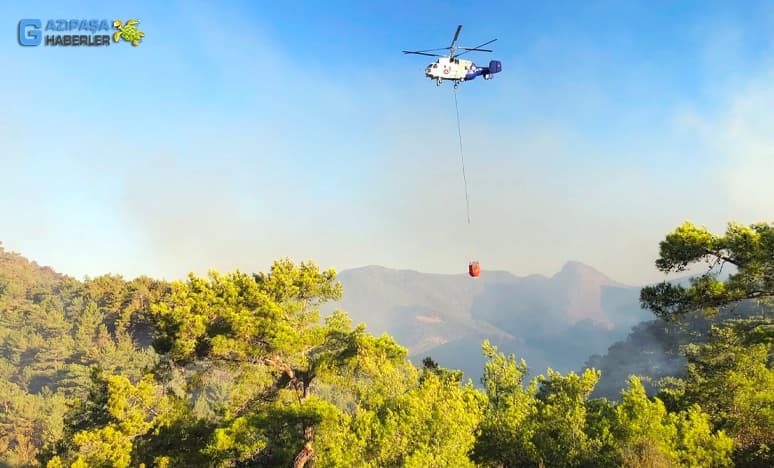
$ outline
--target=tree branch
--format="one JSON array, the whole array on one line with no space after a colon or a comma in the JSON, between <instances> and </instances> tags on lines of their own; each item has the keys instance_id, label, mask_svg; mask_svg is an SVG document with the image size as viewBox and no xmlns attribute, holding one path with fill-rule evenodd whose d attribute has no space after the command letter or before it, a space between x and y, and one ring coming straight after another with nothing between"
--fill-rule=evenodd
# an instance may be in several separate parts
<instances>
[{"instance_id":1,"label":"tree branch","mask_svg":"<svg viewBox=\"0 0 774 468\"><path fill-rule=\"evenodd\" d=\"M739 263L730 257L724 255L718 251L714 251L706 248L703 248L704 252L708 255L710 255L714 256L722 261L730 263L738 267L740 266Z\"/></svg>"}]
</instances>

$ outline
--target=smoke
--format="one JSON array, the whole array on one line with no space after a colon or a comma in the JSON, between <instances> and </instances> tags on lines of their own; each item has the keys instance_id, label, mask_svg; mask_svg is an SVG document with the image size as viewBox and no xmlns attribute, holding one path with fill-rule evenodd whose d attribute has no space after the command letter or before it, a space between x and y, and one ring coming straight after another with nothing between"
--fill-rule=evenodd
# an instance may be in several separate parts
<instances>
[{"instance_id":1,"label":"smoke","mask_svg":"<svg viewBox=\"0 0 774 468\"><path fill-rule=\"evenodd\" d=\"M709 108L670 97L652 82L655 67L638 62L610 90L603 85L610 67L588 44L571 51L560 49L565 43L536 41L521 54L504 55L505 70L492 81L462 84L459 93L472 225L466 223L464 191L451 90L421 79L421 66L395 67L391 58L380 66L343 66L290 53L259 20L242 17L238 9L179 6L186 22L169 21L169 33L135 50L122 50L105 59L104 66L133 69L131 79L106 80L63 72L66 60L49 50L50 62L16 50L8 55L15 69L40 71L0 77L2 103L20 111L15 120L0 116L0 145L5 183L0 188L0 206L7 210L1 235L14 249L75 274L98 274L107 270L174 277L209 268L265 269L277 257L308 258L341 269L370 264L435 272L464 272L469 259L480 260L485 270L551 274L571 258L590 264L623 282L634 285L662 279L653 265L662 236L687 219L720 231L730 219L749 223L770 217L773 130L771 68L713 88ZM567 73L544 75L558 69L549 57L558 57ZM81 101L97 91L112 99ZM58 89L47 85L49 76L58 76Z\"/></svg>"},{"instance_id":2,"label":"smoke","mask_svg":"<svg viewBox=\"0 0 774 468\"><path fill-rule=\"evenodd\" d=\"M771 182L771 176L774 172L774 99L774 69L758 79L752 80L727 99L723 111L713 116L703 116L693 111L686 111L682 118L686 126L693 129L700 138L708 153L720 159L721 183L713 188L722 192L726 200L724 208L734 210L733 220L749 223L774 219L774 215L770 201L774 196L774 186Z\"/></svg>"}]
</instances>

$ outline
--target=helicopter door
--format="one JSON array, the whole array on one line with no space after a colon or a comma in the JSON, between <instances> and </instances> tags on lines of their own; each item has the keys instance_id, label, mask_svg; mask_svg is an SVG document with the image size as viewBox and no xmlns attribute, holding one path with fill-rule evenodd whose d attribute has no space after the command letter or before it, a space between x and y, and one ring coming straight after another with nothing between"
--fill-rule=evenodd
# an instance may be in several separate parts
<instances>
[{"instance_id":1,"label":"helicopter door","mask_svg":"<svg viewBox=\"0 0 774 468\"><path fill-rule=\"evenodd\" d=\"M457 58L451 63L449 65L449 77L455 79L461 79L464 75L464 68L459 62Z\"/></svg>"}]
</instances>

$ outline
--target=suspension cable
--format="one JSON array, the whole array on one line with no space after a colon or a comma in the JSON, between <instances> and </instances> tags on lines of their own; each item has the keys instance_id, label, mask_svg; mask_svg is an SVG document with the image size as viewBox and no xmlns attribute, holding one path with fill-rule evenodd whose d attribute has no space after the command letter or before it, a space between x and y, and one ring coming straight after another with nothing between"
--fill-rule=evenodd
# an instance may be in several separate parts
<instances>
[{"instance_id":1,"label":"suspension cable","mask_svg":"<svg viewBox=\"0 0 774 468\"><path fill-rule=\"evenodd\" d=\"M467 221L470 226L470 222L471 224L470 215L469 200L465 168L462 141L460 120L458 104L457 99L457 91L455 86L453 89L454 95L455 107L457 119L457 123L459 142L459 146L462 169L463 178L465 190L466 211L467 215Z\"/></svg>"}]
</instances>

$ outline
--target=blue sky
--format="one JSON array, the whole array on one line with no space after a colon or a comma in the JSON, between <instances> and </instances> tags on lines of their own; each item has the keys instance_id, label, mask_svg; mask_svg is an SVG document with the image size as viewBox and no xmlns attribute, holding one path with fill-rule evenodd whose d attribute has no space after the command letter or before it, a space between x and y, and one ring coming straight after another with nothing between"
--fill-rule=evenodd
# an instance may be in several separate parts
<instances>
[{"instance_id":1,"label":"blue sky","mask_svg":"<svg viewBox=\"0 0 774 468\"><path fill-rule=\"evenodd\" d=\"M720 231L731 219L747 223L772 219L774 140L774 5L767 2L449 2L283 2L135 2L113 6L98 2L42 2L2 5L0 144L0 239L6 247L76 277L106 273L180 278L190 271L265 270L275 258L309 259L339 269L374 264L431 272L460 273L473 256L487 269L552 275L567 260L581 260L624 282L635 284L661 278L653 265L660 239L686 218ZM422 76L428 57L404 56L399 50L447 46L457 24L463 24L460 45L473 46L495 37L494 54L469 54L477 63L501 59L504 71L491 81L477 80L461 85L459 95L473 225L467 227L451 86L438 87ZM124 43L96 49L24 48L15 41L20 18L138 19L146 37L137 49Z\"/></svg>"}]
</instances>

